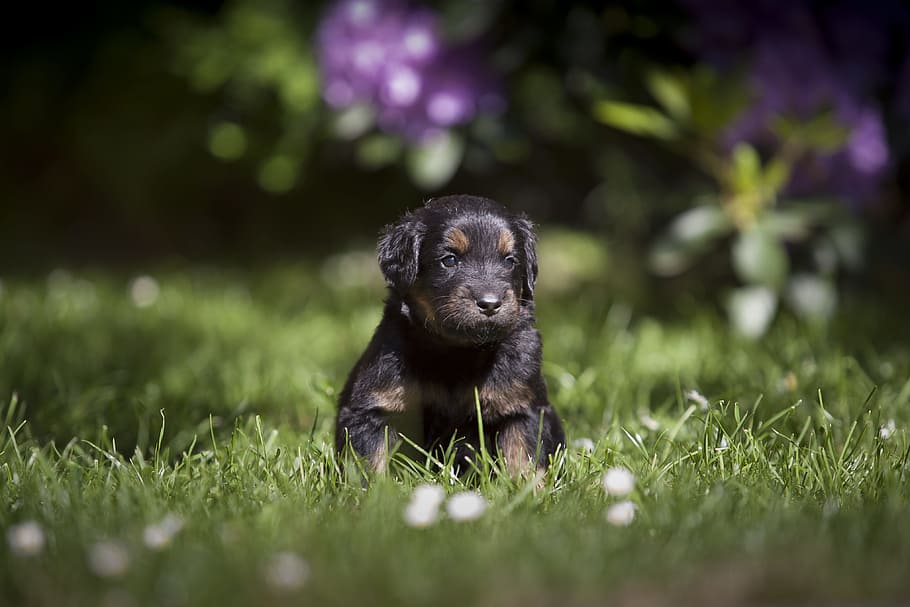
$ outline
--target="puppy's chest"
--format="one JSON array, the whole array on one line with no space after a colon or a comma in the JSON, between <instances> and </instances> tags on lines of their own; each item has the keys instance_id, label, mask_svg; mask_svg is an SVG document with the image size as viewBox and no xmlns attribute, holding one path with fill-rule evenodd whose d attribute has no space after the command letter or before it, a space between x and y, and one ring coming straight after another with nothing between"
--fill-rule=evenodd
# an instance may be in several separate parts
<instances>
[{"instance_id":1,"label":"puppy's chest","mask_svg":"<svg viewBox=\"0 0 910 607\"><path fill-rule=\"evenodd\" d=\"M403 383L399 391L401 412L420 412L458 422L475 416L478 401L484 419L493 419L510 415L530 406L532 399L532 390L523 382L515 380L503 382L486 381L450 383L444 383L408 378Z\"/></svg>"}]
</instances>

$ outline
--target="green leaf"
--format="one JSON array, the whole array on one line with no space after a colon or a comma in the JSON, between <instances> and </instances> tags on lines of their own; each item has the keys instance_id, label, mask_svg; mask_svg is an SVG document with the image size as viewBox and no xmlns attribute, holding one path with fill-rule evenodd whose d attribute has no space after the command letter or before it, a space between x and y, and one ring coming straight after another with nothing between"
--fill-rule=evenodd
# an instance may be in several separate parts
<instances>
[{"instance_id":1,"label":"green leaf","mask_svg":"<svg viewBox=\"0 0 910 607\"><path fill-rule=\"evenodd\" d=\"M738 143L732 151L732 175L735 192L755 192L761 189L762 174L761 159L755 148L748 143Z\"/></svg>"},{"instance_id":2,"label":"green leaf","mask_svg":"<svg viewBox=\"0 0 910 607\"><path fill-rule=\"evenodd\" d=\"M790 305L799 316L808 320L821 321L829 319L835 312L837 301L837 294L832 282L819 276L811 274L799 274L790 280L787 290L787 299Z\"/></svg>"},{"instance_id":3,"label":"green leaf","mask_svg":"<svg viewBox=\"0 0 910 607\"><path fill-rule=\"evenodd\" d=\"M355 104L338 113L335 117L331 128L334 135L343 140L352 140L363 135L367 131L374 126L375 118L375 114L371 107L364 104Z\"/></svg>"},{"instance_id":4,"label":"green leaf","mask_svg":"<svg viewBox=\"0 0 910 607\"><path fill-rule=\"evenodd\" d=\"M802 240L809 236L813 221L812 217L800 209L787 208L767 210L759 219L758 224L759 228L767 232L774 237L780 240L791 240L795 241Z\"/></svg>"},{"instance_id":5,"label":"green leaf","mask_svg":"<svg viewBox=\"0 0 910 607\"><path fill-rule=\"evenodd\" d=\"M356 156L359 163L366 168L377 169L395 162L400 156L402 149L401 141L398 138L387 135L375 134L365 138L359 142L356 151Z\"/></svg>"},{"instance_id":6,"label":"green leaf","mask_svg":"<svg viewBox=\"0 0 910 607\"><path fill-rule=\"evenodd\" d=\"M850 132L836 117L832 111L824 111L808 120L786 116L779 116L772 121L771 126L774 133L783 140L790 141L817 151L832 153L842 148L846 142Z\"/></svg>"},{"instance_id":7,"label":"green leaf","mask_svg":"<svg viewBox=\"0 0 910 607\"><path fill-rule=\"evenodd\" d=\"M439 134L409 150L406 164L410 177L415 184L426 190L434 190L448 183L457 170L462 160L464 151L464 144L461 138L450 130Z\"/></svg>"},{"instance_id":8,"label":"green leaf","mask_svg":"<svg viewBox=\"0 0 910 607\"><path fill-rule=\"evenodd\" d=\"M701 65L693 69L689 81L689 91L691 107L691 125L698 133L709 136L713 136L726 127L742 110L750 100L751 88L742 77L718 74L713 68Z\"/></svg>"},{"instance_id":9,"label":"green leaf","mask_svg":"<svg viewBox=\"0 0 910 607\"><path fill-rule=\"evenodd\" d=\"M595 119L610 126L633 134L667 140L675 139L679 134L676 124L669 118L656 109L648 106L605 100L597 103L593 111Z\"/></svg>"},{"instance_id":10,"label":"green leaf","mask_svg":"<svg viewBox=\"0 0 910 607\"><path fill-rule=\"evenodd\" d=\"M776 198L777 196L790 180L791 172L791 167L788 162L779 157L774 157L766 164L762 180L764 190Z\"/></svg>"},{"instance_id":11,"label":"green leaf","mask_svg":"<svg viewBox=\"0 0 910 607\"><path fill-rule=\"evenodd\" d=\"M758 338L765 334L772 321L778 306L778 295L770 289L760 286L750 286L736 289L731 295L728 302L728 312L731 323L736 332L746 337L754 339Z\"/></svg>"},{"instance_id":12,"label":"green leaf","mask_svg":"<svg viewBox=\"0 0 910 607\"><path fill-rule=\"evenodd\" d=\"M786 280L789 269L789 262L786 251L779 241L768 231L755 227L741 233L734 243L732 251L733 266L739 278L746 283L766 286L777 290L781 288Z\"/></svg>"},{"instance_id":13,"label":"green leaf","mask_svg":"<svg viewBox=\"0 0 910 607\"><path fill-rule=\"evenodd\" d=\"M865 254L864 250L865 240L862 228L854 223L843 223L833 227L829 232L829 236L832 241L840 259L845 267L850 270L856 271L860 269L864 262Z\"/></svg>"},{"instance_id":14,"label":"green leaf","mask_svg":"<svg viewBox=\"0 0 910 607\"><path fill-rule=\"evenodd\" d=\"M715 240L726 235L732 230L733 226L729 218L719 207L712 205L702 205L686 211L678 216L663 235L655 243L650 252L649 261L652 271L661 276L672 276L680 273L689 268L698 256L707 251Z\"/></svg>"},{"instance_id":15,"label":"green leaf","mask_svg":"<svg viewBox=\"0 0 910 607\"><path fill-rule=\"evenodd\" d=\"M681 121L688 120L691 110L688 90L683 79L666 71L658 70L653 70L647 75L646 84L651 94L671 116Z\"/></svg>"},{"instance_id":16,"label":"green leaf","mask_svg":"<svg viewBox=\"0 0 910 607\"><path fill-rule=\"evenodd\" d=\"M732 229L732 224L726 213L719 207L715 205L701 205L688 210L678 215L671 225L669 231L670 236L678 241L693 242L713 239L726 234Z\"/></svg>"}]
</instances>

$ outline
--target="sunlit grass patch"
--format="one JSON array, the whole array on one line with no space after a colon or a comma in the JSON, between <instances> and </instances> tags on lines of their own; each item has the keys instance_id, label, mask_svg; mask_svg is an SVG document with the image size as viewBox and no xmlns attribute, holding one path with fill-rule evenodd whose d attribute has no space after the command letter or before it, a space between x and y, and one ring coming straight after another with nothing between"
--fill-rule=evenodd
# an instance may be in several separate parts
<instances>
[{"instance_id":1,"label":"sunlit grass patch","mask_svg":"<svg viewBox=\"0 0 910 607\"><path fill-rule=\"evenodd\" d=\"M316 268L284 267L258 273L150 273L128 276L57 274L51 281L6 281L0 305L0 538L0 598L4 604L365 604L587 604L657 593L700 600L712 577L723 576L730 603L758 600L893 599L907 595L906 569L910 563L908 516L910 349L897 322L891 338L866 330L851 316L826 332L783 319L761 343L729 337L723 317L707 311L678 322L648 318L623 301L553 295L537 299L550 395L566 423L570 443L544 475L517 479L498 473L499 463L484 452L461 477L452 473L453 455L398 451L387 476L351 469L331 448L336 392L379 317L381 290L374 284L331 285ZM154 299L147 280L138 306L135 292L142 276L159 287Z\"/></svg>"}]
</instances>

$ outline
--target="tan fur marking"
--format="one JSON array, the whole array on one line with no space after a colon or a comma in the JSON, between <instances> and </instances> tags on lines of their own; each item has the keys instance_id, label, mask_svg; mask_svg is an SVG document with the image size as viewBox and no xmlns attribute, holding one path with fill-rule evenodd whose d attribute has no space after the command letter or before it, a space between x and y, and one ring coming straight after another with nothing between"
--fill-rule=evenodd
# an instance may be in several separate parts
<instances>
[{"instance_id":1,"label":"tan fur marking","mask_svg":"<svg viewBox=\"0 0 910 607\"><path fill-rule=\"evenodd\" d=\"M462 229L454 228L446 234L446 239L447 245L453 249L456 252L462 255L466 253L470 244L470 240Z\"/></svg>"},{"instance_id":2,"label":"tan fur marking","mask_svg":"<svg viewBox=\"0 0 910 607\"><path fill-rule=\"evenodd\" d=\"M377 451L373 455L370 462L374 471L378 473L383 473L386 471L388 462L388 447L384 440L383 442Z\"/></svg>"},{"instance_id":3,"label":"tan fur marking","mask_svg":"<svg viewBox=\"0 0 910 607\"><path fill-rule=\"evenodd\" d=\"M500 232L497 247L500 254L504 256L513 252L515 244L514 234L509 229L502 229Z\"/></svg>"},{"instance_id":4,"label":"tan fur marking","mask_svg":"<svg viewBox=\"0 0 910 607\"><path fill-rule=\"evenodd\" d=\"M517 426L511 425L505 428L498 436L498 444L500 452L505 461L505 465L507 470L512 477L519 477L533 470L534 466L531 460L531 454L528 453L523 436Z\"/></svg>"},{"instance_id":5,"label":"tan fur marking","mask_svg":"<svg viewBox=\"0 0 910 607\"><path fill-rule=\"evenodd\" d=\"M533 392L526 384L519 382L514 382L503 386L490 384L483 385L479 391L481 402L482 413L488 414L505 415L513 414L529 406L533 398Z\"/></svg>"},{"instance_id":6,"label":"tan fur marking","mask_svg":"<svg viewBox=\"0 0 910 607\"><path fill-rule=\"evenodd\" d=\"M405 411L405 390L403 386L398 385L382 388L372 393L376 403L376 407L384 411L396 413Z\"/></svg>"},{"instance_id":7,"label":"tan fur marking","mask_svg":"<svg viewBox=\"0 0 910 607\"><path fill-rule=\"evenodd\" d=\"M435 311L429 297L423 293L419 292L414 295L414 300L420 309L420 311L426 320L432 323L435 322Z\"/></svg>"}]
</instances>

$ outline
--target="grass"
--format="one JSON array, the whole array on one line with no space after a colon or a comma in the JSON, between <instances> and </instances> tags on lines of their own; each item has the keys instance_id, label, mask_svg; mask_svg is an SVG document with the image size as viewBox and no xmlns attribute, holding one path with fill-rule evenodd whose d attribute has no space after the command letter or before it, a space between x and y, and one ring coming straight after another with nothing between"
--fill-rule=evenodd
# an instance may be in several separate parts
<instances>
[{"instance_id":1,"label":"grass","mask_svg":"<svg viewBox=\"0 0 910 607\"><path fill-rule=\"evenodd\" d=\"M435 466L401 466L396 474L367 480L343 472L330 445L336 393L378 319L382 294L370 259L354 254L315 264L286 265L248 273L208 268L157 272L161 293L148 308L133 305L127 278L107 273L53 273L46 279L6 280L0 295L0 418L8 429L0 439L0 530L5 536L23 521L36 521L45 535L43 551L30 557L0 545L0 605L422 604L541 605L701 603L712 604L899 600L909 595L910 539L908 492L910 341L903 314L872 303L851 303L831 327L812 327L783 316L768 337L753 344L730 335L721 317L701 307L677 320L651 318L593 284L580 291L548 291L544 267L538 307L545 348L545 376L571 439L593 438L593 453L572 447L559 457L543 483L475 474L457 480ZM427 529L408 528L401 516L416 484L438 482L450 494L474 488L490 503L480 520L461 523L444 518ZM608 525L604 511L617 500L601 488L603 472L618 465L634 472L636 518L629 528ZM144 534L170 514L184 523L166 546L149 547ZM113 547L119 570L99 565L99 541ZM341 285L329 278L339 266L354 278ZM289 569L300 586L274 580ZM689 391L706 395L706 408Z\"/></svg>"}]
</instances>

